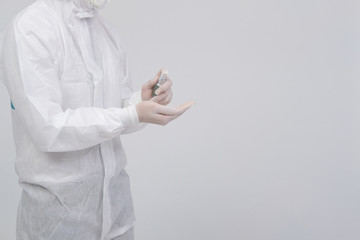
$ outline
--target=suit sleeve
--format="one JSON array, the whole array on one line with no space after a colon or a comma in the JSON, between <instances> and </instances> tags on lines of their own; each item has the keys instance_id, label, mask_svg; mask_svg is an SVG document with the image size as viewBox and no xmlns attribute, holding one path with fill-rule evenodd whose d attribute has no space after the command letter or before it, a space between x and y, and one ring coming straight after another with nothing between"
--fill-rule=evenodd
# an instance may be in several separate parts
<instances>
[{"instance_id":1,"label":"suit sleeve","mask_svg":"<svg viewBox=\"0 0 360 240\"><path fill-rule=\"evenodd\" d=\"M58 37L52 26L45 21L37 23L30 26L23 24L21 26L13 25L7 29L6 37L1 40L0 69L1 78L6 86L13 104L16 110L14 112L39 150L46 152L60 152L73 151L87 148L113 138L139 124L137 113L134 104L121 108L110 108L82 107L75 109L62 110L62 95L60 83L60 71L56 53L59 47Z\"/></svg>"},{"instance_id":2,"label":"suit sleeve","mask_svg":"<svg viewBox=\"0 0 360 240\"><path fill-rule=\"evenodd\" d=\"M141 91L142 90L133 91L130 70L128 57L126 55L125 58L125 68L126 76L123 80L121 90L122 88L122 96L125 96L122 100L122 107L135 107L138 103L142 102ZM138 123L140 124L133 125L124 130L122 133L125 134L136 132L143 129L144 128L149 124L147 123Z\"/></svg>"}]
</instances>

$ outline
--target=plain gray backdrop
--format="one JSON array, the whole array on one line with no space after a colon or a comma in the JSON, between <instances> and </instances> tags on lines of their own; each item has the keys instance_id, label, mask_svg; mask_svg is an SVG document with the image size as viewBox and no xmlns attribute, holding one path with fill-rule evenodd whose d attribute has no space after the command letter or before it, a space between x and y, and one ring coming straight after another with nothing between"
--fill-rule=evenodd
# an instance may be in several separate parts
<instances>
[{"instance_id":1,"label":"plain gray backdrop","mask_svg":"<svg viewBox=\"0 0 360 240\"><path fill-rule=\"evenodd\" d=\"M134 88L138 89L162 67L168 68L173 82L174 106L189 100L195 101L195 106L177 120L164 127L151 125L140 132L122 136L128 158L128 166L137 219L136 240L360 240L360 14L360 2L356 0L186 0L113 0L102 13L119 28L125 48L130 56ZM9 240L15 239L16 210L20 194L13 163L15 155L11 129L9 97L4 86L0 85L1 136L0 185L0 239ZM0 30L4 27L16 13L33 2L29 0L0 0Z\"/></svg>"}]
</instances>

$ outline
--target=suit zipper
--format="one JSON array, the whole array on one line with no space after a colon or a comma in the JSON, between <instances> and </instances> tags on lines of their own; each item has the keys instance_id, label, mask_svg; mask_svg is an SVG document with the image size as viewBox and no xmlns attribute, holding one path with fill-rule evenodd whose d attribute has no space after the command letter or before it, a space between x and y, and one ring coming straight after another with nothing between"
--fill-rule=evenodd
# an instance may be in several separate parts
<instances>
[{"instance_id":1,"label":"suit zipper","mask_svg":"<svg viewBox=\"0 0 360 240\"><path fill-rule=\"evenodd\" d=\"M88 82L90 86L90 100L91 106L94 106L94 95L95 87L94 83L92 79L91 78Z\"/></svg>"}]
</instances>

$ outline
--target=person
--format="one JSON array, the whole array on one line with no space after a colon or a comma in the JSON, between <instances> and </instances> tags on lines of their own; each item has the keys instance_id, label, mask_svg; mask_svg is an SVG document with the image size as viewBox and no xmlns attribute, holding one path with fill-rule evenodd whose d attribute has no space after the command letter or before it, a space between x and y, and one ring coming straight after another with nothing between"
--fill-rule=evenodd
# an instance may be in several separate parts
<instances>
[{"instance_id":1,"label":"person","mask_svg":"<svg viewBox=\"0 0 360 240\"><path fill-rule=\"evenodd\" d=\"M15 166L22 192L18 210L16 235L18 240L111 240L129 240L134 239L135 218L128 174L125 169L127 161L121 142L121 135L138 131L148 124L156 124L165 125L179 116L192 106L194 102L188 102L175 108L168 106L172 99L172 83L170 79L158 89L157 96L152 97L152 89L157 82L161 71L153 78L145 83L139 91L133 91L127 56L115 28L100 15L98 9L107 5L107 0L38 0L18 14L0 35L0 79L5 84L11 100L11 113L16 154Z\"/></svg>"}]
</instances>

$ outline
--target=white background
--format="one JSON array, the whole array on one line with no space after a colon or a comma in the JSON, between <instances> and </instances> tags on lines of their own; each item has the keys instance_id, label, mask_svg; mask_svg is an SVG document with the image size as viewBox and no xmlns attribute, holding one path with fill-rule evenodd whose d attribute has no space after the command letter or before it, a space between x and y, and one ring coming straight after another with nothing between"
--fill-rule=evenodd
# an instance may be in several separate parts
<instances>
[{"instance_id":1,"label":"white background","mask_svg":"<svg viewBox=\"0 0 360 240\"><path fill-rule=\"evenodd\" d=\"M128 158L128 167L137 217L136 236L137 240L325 240L360 240L360 26L360 2L353 0L224 0L220 1L208 0L113 0L102 13L118 27L131 61L134 89L138 88L162 67L168 68L174 84L174 106L189 100L195 101L196 105L179 119L165 127L149 126L141 132L124 136L123 140ZM12 139L9 98L4 86L0 85L1 136L0 153L0 239L15 239L16 209L20 191L13 165L15 154ZM20 10L33 1L0 0L0 30Z\"/></svg>"}]
</instances>

